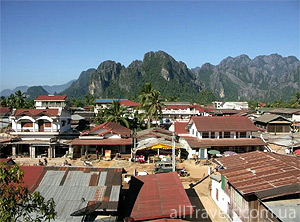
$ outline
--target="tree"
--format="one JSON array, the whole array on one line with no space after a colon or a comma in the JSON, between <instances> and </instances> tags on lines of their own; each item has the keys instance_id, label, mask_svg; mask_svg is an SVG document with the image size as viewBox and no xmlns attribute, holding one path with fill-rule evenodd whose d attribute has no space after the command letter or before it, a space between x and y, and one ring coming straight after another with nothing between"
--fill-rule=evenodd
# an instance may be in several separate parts
<instances>
[{"instance_id":1,"label":"tree","mask_svg":"<svg viewBox=\"0 0 300 222\"><path fill-rule=\"evenodd\" d=\"M295 96L291 99L291 107L296 108L300 108L300 91L296 92Z\"/></svg>"},{"instance_id":2,"label":"tree","mask_svg":"<svg viewBox=\"0 0 300 222\"><path fill-rule=\"evenodd\" d=\"M12 222L21 221L33 221L37 222L44 221L49 221L55 218L56 214L55 209L55 204L52 198L46 201L38 192L31 194L28 189L24 184L23 179L24 173L17 165L11 166L5 163L0 163L0 221Z\"/></svg>"},{"instance_id":3,"label":"tree","mask_svg":"<svg viewBox=\"0 0 300 222\"><path fill-rule=\"evenodd\" d=\"M94 97L90 94L88 94L84 96L84 99L85 105L93 105L94 103Z\"/></svg>"},{"instance_id":4,"label":"tree","mask_svg":"<svg viewBox=\"0 0 300 222\"><path fill-rule=\"evenodd\" d=\"M108 121L119 123L122 125L125 125L128 129L129 127L129 125L127 111L126 107L121 105L119 101L115 100L114 100L110 106L104 111L104 118L107 122Z\"/></svg>"},{"instance_id":5,"label":"tree","mask_svg":"<svg viewBox=\"0 0 300 222\"><path fill-rule=\"evenodd\" d=\"M150 98L148 106L149 107L148 112L147 112L151 119L153 119L157 122L162 115L162 101L160 97L160 92L156 90L153 90L151 94L151 98Z\"/></svg>"},{"instance_id":6,"label":"tree","mask_svg":"<svg viewBox=\"0 0 300 222\"><path fill-rule=\"evenodd\" d=\"M20 108L24 108L26 100L26 96L24 92L23 94L21 90L19 90L15 92L15 108L20 109Z\"/></svg>"},{"instance_id":7,"label":"tree","mask_svg":"<svg viewBox=\"0 0 300 222\"><path fill-rule=\"evenodd\" d=\"M151 83L145 83L144 87L143 88L139 94L140 108L141 109L145 111L145 113L147 120L148 128L150 128L152 119L155 119L157 122L158 120L158 119L161 115L161 108L163 104L160 96L160 92L156 90L152 87Z\"/></svg>"}]
</instances>

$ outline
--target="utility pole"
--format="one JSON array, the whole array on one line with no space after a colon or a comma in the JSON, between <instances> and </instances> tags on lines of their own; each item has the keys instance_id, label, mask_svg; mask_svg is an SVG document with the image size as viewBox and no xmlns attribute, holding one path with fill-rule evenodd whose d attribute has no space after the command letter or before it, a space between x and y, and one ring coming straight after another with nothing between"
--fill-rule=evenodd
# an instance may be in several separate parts
<instances>
[{"instance_id":1,"label":"utility pole","mask_svg":"<svg viewBox=\"0 0 300 222\"><path fill-rule=\"evenodd\" d=\"M175 172L176 170L176 161L175 157L176 159L175 151L176 139L175 132L173 132L172 141L172 171Z\"/></svg>"}]
</instances>

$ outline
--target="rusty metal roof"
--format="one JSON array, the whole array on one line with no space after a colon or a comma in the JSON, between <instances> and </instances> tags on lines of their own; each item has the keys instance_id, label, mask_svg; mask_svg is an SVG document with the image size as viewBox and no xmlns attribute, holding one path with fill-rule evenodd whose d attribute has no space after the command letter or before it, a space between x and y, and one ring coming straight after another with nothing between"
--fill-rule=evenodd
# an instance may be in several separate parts
<instances>
[{"instance_id":1,"label":"rusty metal roof","mask_svg":"<svg viewBox=\"0 0 300 222\"><path fill-rule=\"evenodd\" d=\"M178 213L178 217L194 213L189 210L183 212L179 209L187 208L185 209L191 209L192 205L190 201L176 172L172 172L170 173L165 173L141 176L136 177L132 179L129 191L130 197L134 197L130 200L134 203L128 202L127 203L126 215L135 221L140 221L157 219L164 218L170 218L170 216L176 209ZM127 207L133 204L131 210Z\"/></svg>"},{"instance_id":2,"label":"rusty metal roof","mask_svg":"<svg viewBox=\"0 0 300 222\"><path fill-rule=\"evenodd\" d=\"M57 218L55 221L81 221L82 217L69 216L74 212L86 208L86 207L100 203L100 206L95 210L98 212L106 211L107 212L113 212L117 211L120 191L122 182L122 168L109 168L87 167L75 167L69 166L67 167L45 167L38 181L34 186L36 191L38 191L47 199L53 198L56 204Z\"/></svg>"},{"instance_id":3,"label":"rusty metal roof","mask_svg":"<svg viewBox=\"0 0 300 222\"><path fill-rule=\"evenodd\" d=\"M293 184L300 185L300 158L292 156L283 155L274 153L270 153L258 151L246 153L225 157L220 158L216 160L226 169L220 171L220 173L228 179L229 183L244 195L272 189ZM288 192L279 190L276 195L283 195Z\"/></svg>"}]
</instances>

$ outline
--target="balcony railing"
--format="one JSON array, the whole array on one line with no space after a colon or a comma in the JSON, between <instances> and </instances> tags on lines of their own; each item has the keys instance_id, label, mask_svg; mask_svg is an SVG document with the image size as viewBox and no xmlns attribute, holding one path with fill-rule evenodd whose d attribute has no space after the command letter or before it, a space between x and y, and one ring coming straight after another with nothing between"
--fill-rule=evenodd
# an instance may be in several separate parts
<instances>
[{"instance_id":1,"label":"balcony railing","mask_svg":"<svg viewBox=\"0 0 300 222\"><path fill-rule=\"evenodd\" d=\"M22 129L18 129L14 131L17 132L59 132L59 130L49 129L39 129L41 130L35 129L36 130L32 129L26 128L24 130L24 128Z\"/></svg>"}]
</instances>

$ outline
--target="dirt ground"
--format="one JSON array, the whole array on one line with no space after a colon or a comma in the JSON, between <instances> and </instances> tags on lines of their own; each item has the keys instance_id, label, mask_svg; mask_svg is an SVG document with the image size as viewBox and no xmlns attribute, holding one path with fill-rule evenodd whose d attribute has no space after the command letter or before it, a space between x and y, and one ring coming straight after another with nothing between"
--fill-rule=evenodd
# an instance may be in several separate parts
<instances>
[{"instance_id":1,"label":"dirt ground","mask_svg":"<svg viewBox=\"0 0 300 222\"><path fill-rule=\"evenodd\" d=\"M214 168L214 165L207 166L201 165L195 165L194 161L186 160L181 163L177 163L177 168L182 170L183 166L186 170L191 175L187 177L180 177L180 178L185 189L189 189L191 185L195 190L200 200L210 216L212 222L224 222L228 221L223 217L219 217L218 215L213 216L210 213L212 210L220 210L212 199L210 195L210 186L209 188L210 181L209 177L197 185L195 184L208 175L208 167ZM101 160L95 160L91 162L92 166L99 167L121 167L125 169L128 174L133 174L134 170L138 172L145 171L152 175L154 167L154 163L138 163L130 162L126 160L113 160L109 161ZM84 166L84 161L80 159L72 160L65 158L55 158L51 159L47 158L48 163L47 166L62 166L66 159L71 166ZM15 158L15 162L22 166L37 165L39 161L39 159L35 159L27 158ZM128 184L123 181L123 188L128 188ZM43 159L40 159L41 160L43 163Z\"/></svg>"}]
</instances>

